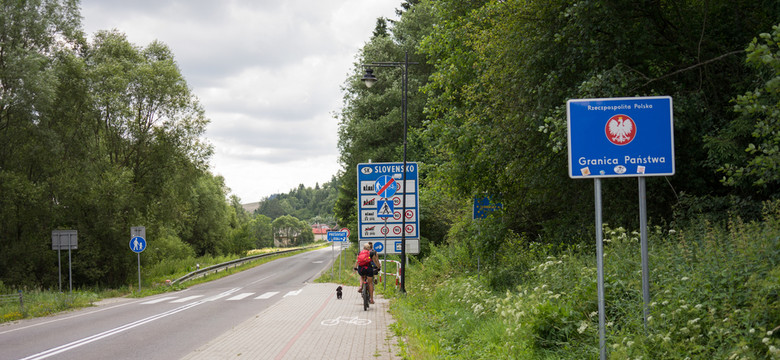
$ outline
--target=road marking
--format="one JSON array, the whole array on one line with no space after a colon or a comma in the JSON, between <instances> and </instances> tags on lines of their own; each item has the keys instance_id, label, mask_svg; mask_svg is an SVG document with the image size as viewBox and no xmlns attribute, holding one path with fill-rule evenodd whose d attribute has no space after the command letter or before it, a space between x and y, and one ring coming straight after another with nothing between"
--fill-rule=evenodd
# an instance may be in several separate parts
<instances>
[{"instance_id":1,"label":"road marking","mask_svg":"<svg viewBox=\"0 0 780 360\"><path fill-rule=\"evenodd\" d=\"M263 281L277 274L275 273L273 273L260 279L254 281L246 285L252 285L259 282Z\"/></svg>"},{"instance_id":2,"label":"road marking","mask_svg":"<svg viewBox=\"0 0 780 360\"><path fill-rule=\"evenodd\" d=\"M181 303L189 301L203 296L205 295L193 295L195 296L191 296L175 300L171 301L171 303Z\"/></svg>"},{"instance_id":3,"label":"road marking","mask_svg":"<svg viewBox=\"0 0 780 360\"><path fill-rule=\"evenodd\" d=\"M267 292L255 298L256 299L268 299L274 296L280 292Z\"/></svg>"},{"instance_id":4,"label":"road marking","mask_svg":"<svg viewBox=\"0 0 780 360\"><path fill-rule=\"evenodd\" d=\"M202 304L207 301L211 301L209 298L203 300L180 306L180 307L130 323L78 340L32 355L19 360L38 360L43 359L71 350L98 340L118 334L125 331L145 324L189 309ZM242 288L233 288L212 298L217 299L230 295Z\"/></svg>"},{"instance_id":5,"label":"road marking","mask_svg":"<svg viewBox=\"0 0 780 360\"><path fill-rule=\"evenodd\" d=\"M149 304L154 304L170 300L178 298L176 297L163 297L157 299L141 303L142 304L144 305Z\"/></svg>"},{"instance_id":6,"label":"road marking","mask_svg":"<svg viewBox=\"0 0 780 360\"><path fill-rule=\"evenodd\" d=\"M295 296L300 294L303 289L298 289L300 290L292 291L289 292L285 295L284 296L285 298L289 296Z\"/></svg>"},{"instance_id":7,"label":"road marking","mask_svg":"<svg viewBox=\"0 0 780 360\"><path fill-rule=\"evenodd\" d=\"M236 288L229 290L222 293L206 299L202 301L214 301L219 299L230 295L235 292L239 291L242 288Z\"/></svg>"},{"instance_id":8,"label":"road marking","mask_svg":"<svg viewBox=\"0 0 780 360\"><path fill-rule=\"evenodd\" d=\"M231 301L240 300L250 296L254 294L255 293L243 293L227 299L227 301Z\"/></svg>"}]
</instances>

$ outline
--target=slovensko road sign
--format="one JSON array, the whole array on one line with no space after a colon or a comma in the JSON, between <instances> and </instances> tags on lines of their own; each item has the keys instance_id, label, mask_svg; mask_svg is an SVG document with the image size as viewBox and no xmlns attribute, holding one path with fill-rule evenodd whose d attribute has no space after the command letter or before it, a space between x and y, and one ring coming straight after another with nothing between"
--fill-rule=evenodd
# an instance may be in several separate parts
<instances>
[{"instance_id":1,"label":"slovensko road sign","mask_svg":"<svg viewBox=\"0 0 780 360\"><path fill-rule=\"evenodd\" d=\"M368 241L381 239L396 240L401 240L402 236L408 239L419 239L419 192L418 188L419 168L417 162L407 162L405 185L403 180L404 168L402 163L370 163L358 164L357 168L358 178L358 223L359 239ZM385 213L379 214L387 208L379 207L380 201L389 201L392 205L392 217ZM405 200L405 210L403 206Z\"/></svg>"},{"instance_id":2,"label":"slovensko road sign","mask_svg":"<svg viewBox=\"0 0 780 360\"><path fill-rule=\"evenodd\" d=\"M576 99L567 101L568 142L569 152L569 177L574 178L659 176L673 175L675 171L673 131L672 100L669 96L649 97L590 99Z\"/></svg>"},{"instance_id":3,"label":"slovensko road sign","mask_svg":"<svg viewBox=\"0 0 780 360\"><path fill-rule=\"evenodd\" d=\"M136 236L131 239L129 245L132 251L136 253L140 253L144 251L146 247L146 240L142 237Z\"/></svg>"}]
</instances>

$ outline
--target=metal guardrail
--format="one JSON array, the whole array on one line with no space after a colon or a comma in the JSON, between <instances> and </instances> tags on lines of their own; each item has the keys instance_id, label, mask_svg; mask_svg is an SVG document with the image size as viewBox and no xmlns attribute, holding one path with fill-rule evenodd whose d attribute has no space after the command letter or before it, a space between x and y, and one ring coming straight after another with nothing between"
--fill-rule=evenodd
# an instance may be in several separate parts
<instances>
[{"instance_id":1,"label":"metal guardrail","mask_svg":"<svg viewBox=\"0 0 780 360\"><path fill-rule=\"evenodd\" d=\"M18 299L19 304L21 313L24 313L23 292L19 289L18 294L14 294L0 295L0 303L9 302L14 302Z\"/></svg>"},{"instance_id":2,"label":"metal guardrail","mask_svg":"<svg viewBox=\"0 0 780 360\"><path fill-rule=\"evenodd\" d=\"M244 264L261 258L298 251L306 249L306 247L298 247L300 248L295 248L251 256L203 268L189 273L175 280L171 281L170 285L174 285L189 280L207 275L211 273L216 273L222 270L226 270L232 266L234 268Z\"/></svg>"}]
</instances>

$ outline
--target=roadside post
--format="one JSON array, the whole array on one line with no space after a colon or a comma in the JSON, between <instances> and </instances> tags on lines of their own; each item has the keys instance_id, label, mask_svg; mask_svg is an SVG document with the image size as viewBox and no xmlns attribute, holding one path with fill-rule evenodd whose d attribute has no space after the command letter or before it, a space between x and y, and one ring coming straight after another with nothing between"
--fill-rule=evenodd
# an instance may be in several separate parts
<instances>
[{"instance_id":1,"label":"roadside post","mask_svg":"<svg viewBox=\"0 0 780 360\"><path fill-rule=\"evenodd\" d=\"M68 249L69 271L69 292L72 292L72 271L71 250L78 249L78 230L52 230L52 249L58 251L58 261L59 283L59 291L62 292L61 258L60 254L60 250L64 249Z\"/></svg>"},{"instance_id":2,"label":"roadside post","mask_svg":"<svg viewBox=\"0 0 780 360\"><path fill-rule=\"evenodd\" d=\"M333 253L335 247L335 243L338 242L340 243L340 249L344 249L343 248L342 244L349 241L349 237L350 231L346 228L342 228L341 231L327 231L327 241L331 243L332 247L332 256L336 256ZM333 267L334 263L332 266L331 276L333 277ZM341 259L340 262L340 270L339 274L341 274Z\"/></svg>"},{"instance_id":3,"label":"roadside post","mask_svg":"<svg viewBox=\"0 0 780 360\"><path fill-rule=\"evenodd\" d=\"M485 219L495 211L499 209L503 209L503 204L499 202L493 202L493 197L489 196L475 196L474 199L473 206L472 219L477 222L478 232L478 236L481 237L481 224L480 219ZM479 252L477 257L478 269L478 281L480 278L480 257Z\"/></svg>"},{"instance_id":4,"label":"roadside post","mask_svg":"<svg viewBox=\"0 0 780 360\"><path fill-rule=\"evenodd\" d=\"M574 99L567 101L569 176L573 179L594 179L595 217L597 256L597 289L598 295L600 360L606 360L604 297L603 244L601 178L618 177L638 177L639 191L643 301L643 320L646 331L650 299L646 212L645 176L673 176L675 171L674 156L672 97L667 96L649 97L584 99Z\"/></svg>"},{"instance_id":5,"label":"roadside post","mask_svg":"<svg viewBox=\"0 0 780 360\"><path fill-rule=\"evenodd\" d=\"M131 227L131 239L129 245L131 250L137 254L138 272L138 279L139 293L141 290L141 274L140 253L146 249L147 245L145 230L145 227Z\"/></svg>"}]
</instances>

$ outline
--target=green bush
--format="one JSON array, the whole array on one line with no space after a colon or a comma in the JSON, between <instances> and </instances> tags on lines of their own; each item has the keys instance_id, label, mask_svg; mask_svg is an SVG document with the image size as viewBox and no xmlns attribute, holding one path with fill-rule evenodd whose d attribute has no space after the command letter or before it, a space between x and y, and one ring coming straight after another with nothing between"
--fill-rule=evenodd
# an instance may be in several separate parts
<instances>
[{"instance_id":1,"label":"green bush","mask_svg":"<svg viewBox=\"0 0 780 360\"><path fill-rule=\"evenodd\" d=\"M610 359L780 359L780 202L764 205L764 221L744 222L735 216L719 225L702 218L681 229L667 230L658 227L650 228L650 315L646 330L642 319L644 306L641 290L641 264L638 232L604 226L606 321L607 348ZM456 242L432 248L430 256L421 262L413 261L407 273L407 296L397 298L391 307L399 322L398 331L409 339L406 350L409 358L488 359L598 359L598 325L595 248L589 245L553 246L526 241L510 234L511 239L497 253L505 254L477 276L472 245Z\"/></svg>"}]
</instances>

